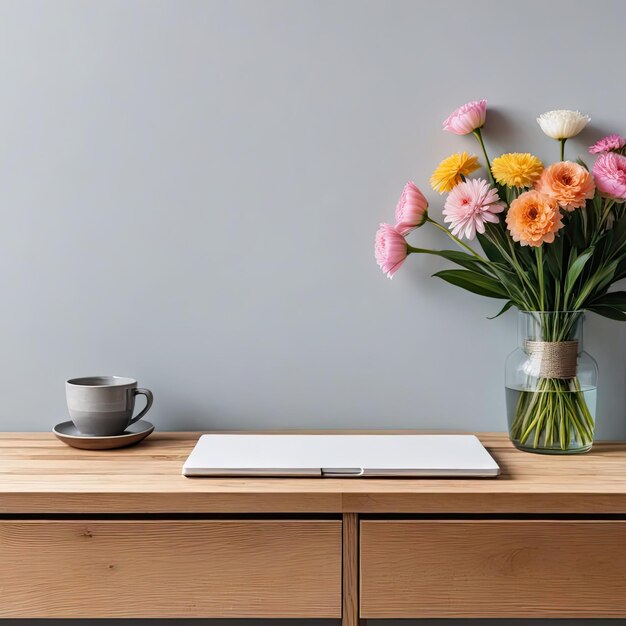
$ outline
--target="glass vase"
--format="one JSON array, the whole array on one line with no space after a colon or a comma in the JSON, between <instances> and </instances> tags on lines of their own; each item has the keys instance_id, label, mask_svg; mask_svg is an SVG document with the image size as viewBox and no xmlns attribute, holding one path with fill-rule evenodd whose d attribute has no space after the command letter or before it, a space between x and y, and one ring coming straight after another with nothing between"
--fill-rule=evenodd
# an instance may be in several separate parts
<instances>
[{"instance_id":1,"label":"glass vase","mask_svg":"<svg viewBox=\"0 0 626 626\"><path fill-rule=\"evenodd\" d=\"M506 404L509 432L512 443L520 450L549 454L569 454L586 452L592 448L595 424L598 369L595 360L583 350L583 327L584 315L582 311L564 312L530 312L519 312L517 349L507 357L505 372Z\"/></svg>"}]
</instances>

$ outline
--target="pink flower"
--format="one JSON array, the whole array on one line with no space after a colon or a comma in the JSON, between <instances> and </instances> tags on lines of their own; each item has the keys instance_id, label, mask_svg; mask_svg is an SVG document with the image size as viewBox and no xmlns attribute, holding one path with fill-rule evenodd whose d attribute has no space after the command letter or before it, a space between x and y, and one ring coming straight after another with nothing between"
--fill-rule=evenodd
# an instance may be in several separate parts
<instances>
[{"instance_id":1,"label":"pink flower","mask_svg":"<svg viewBox=\"0 0 626 626\"><path fill-rule=\"evenodd\" d=\"M620 150L622 148L626 145L626 139L618 134L611 134L597 141L594 145L590 146L588 150L590 154L596 154Z\"/></svg>"},{"instance_id":2,"label":"pink flower","mask_svg":"<svg viewBox=\"0 0 626 626\"><path fill-rule=\"evenodd\" d=\"M596 187L603 196L615 199L622 202L626 199L626 157L622 155L612 152L608 152L600 155L596 161L592 171L596 183Z\"/></svg>"},{"instance_id":3,"label":"pink flower","mask_svg":"<svg viewBox=\"0 0 626 626\"><path fill-rule=\"evenodd\" d=\"M453 235L473 239L477 231L481 234L485 232L485 222L497 223L499 219L496 215L504 210L504 206L500 201L497 190L491 187L487 181L482 179L470 179L459 184L449 193L443 209L444 221L449 223Z\"/></svg>"},{"instance_id":4,"label":"pink flower","mask_svg":"<svg viewBox=\"0 0 626 626\"><path fill-rule=\"evenodd\" d=\"M486 112L486 99L478 101L473 101L463 105L453 112L443 123L443 129L458 135L466 135L483 126L485 122Z\"/></svg>"},{"instance_id":5,"label":"pink flower","mask_svg":"<svg viewBox=\"0 0 626 626\"><path fill-rule=\"evenodd\" d=\"M408 181L405 186L398 202L395 213L396 223L395 229L402 235L406 235L414 229L423 225L428 217L428 201L422 193L412 181Z\"/></svg>"},{"instance_id":6,"label":"pink flower","mask_svg":"<svg viewBox=\"0 0 626 626\"><path fill-rule=\"evenodd\" d=\"M391 224L381 224L376 234L375 243L375 257L379 266L386 275L391 278L404 262L408 253L407 241Z\"/></svg>"}]
</instances>

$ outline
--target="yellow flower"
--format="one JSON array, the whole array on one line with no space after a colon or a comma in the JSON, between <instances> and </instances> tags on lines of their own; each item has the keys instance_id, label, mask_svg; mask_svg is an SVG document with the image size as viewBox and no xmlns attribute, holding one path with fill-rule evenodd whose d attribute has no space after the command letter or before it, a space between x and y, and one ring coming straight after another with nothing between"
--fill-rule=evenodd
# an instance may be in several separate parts
<instances>
[{"instance_id":1,"label":"yellow flower","mask_svg":"<svg viewBox=\"0 0 626 626\"><path fill-rule=\"evenodd\" d=\"M476 156L469 156L466 152L451 155L442 161L433 173L430 179L430 184L433 189L441 194L450 191L467 176L479 168L478 159Z\"/></svg>"},{"instance_id":2,"label":"yellow flower","mask_svg":"<svg viewBox=\"0 0 626 626\"><path fill-rule=\"evenodd\" d=\"M538 158L531 154L527 153L508 153L494 159L491 167L492 173L497 182L508 187L516 187L520 188L533 186L540 177L543 170L543 164Z\"/></svg>"}]
</instances>

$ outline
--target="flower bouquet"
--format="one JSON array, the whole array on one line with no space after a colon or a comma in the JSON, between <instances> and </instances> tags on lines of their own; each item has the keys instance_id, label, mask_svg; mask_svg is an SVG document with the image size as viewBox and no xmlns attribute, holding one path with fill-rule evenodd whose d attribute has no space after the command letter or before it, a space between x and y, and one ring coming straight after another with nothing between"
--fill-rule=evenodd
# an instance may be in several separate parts
<instances>
[{"instance_id":1,"label":"flower bouquet","mask_svg":"<svg viewBox=\"0 0 626 626\"><path fill-rule=\"evenodd\" d=\"M503 300L503 305L496 317L514 306L520 311L520 348L509 357L506 376L507 410L511 440L518 448L540 452L562 453L587 451L593 443L597 370L595 363L582 349L581 324L585 309L617 321L626 321L626 291L607 292L612 284L626 276L626 139L618 135L606 136L588 149L597 158L591 170L581 159L565 160L565 144L588 124L590 118L576 111L557 110L545 113L537 119L543 133L559 142L560 160L546 166L530 153L506 153L490 161L482 135L486 116L486 100L467 103L452 113L443 125L444 130L460 135L473 135L478 143L487 177L472 177L481 167L478 157L461 151L441 161L430 178L431 188L446 196L443 206L443 224L430 214L428 200L413 182L407 182L396 207L395 225L381 224L375 239L375 257L382 270L391 278L410 254L434 254L460 267L434 274L448 283L482 296ZM410 245L405 236L425 224L442 230L460 250L433 250ZM476 239L480 249L467 243Z\"/></svg>"}]
</instances>

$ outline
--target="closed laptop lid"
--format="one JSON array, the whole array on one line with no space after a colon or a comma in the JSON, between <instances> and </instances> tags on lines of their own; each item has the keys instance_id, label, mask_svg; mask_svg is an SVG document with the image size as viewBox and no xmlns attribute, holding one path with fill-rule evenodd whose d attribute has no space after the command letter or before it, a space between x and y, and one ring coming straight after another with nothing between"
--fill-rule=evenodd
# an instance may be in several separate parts
<instances>
[{"instance_id":1,"label":"closed laptop lid","mask_svg":"<svg viewBox=\"0 0 626 626\"><path fill-rule=\"evenodd\" d=\"M430 435L408 434L399 435L371 434L297 434L210 434L202 435L182 468L184 476L306 476L329 477L390 476L443 477L493 477L499 474L499 466L474 435Z\"/></svg>"}]
</instances>

